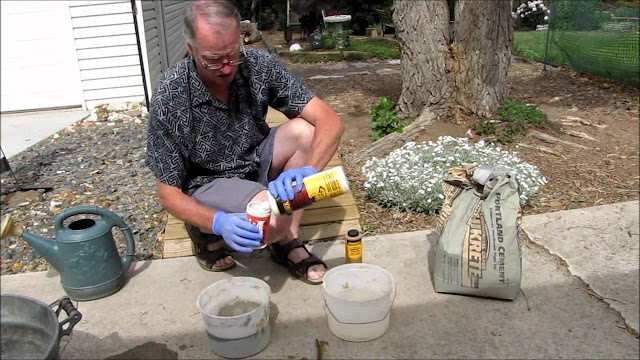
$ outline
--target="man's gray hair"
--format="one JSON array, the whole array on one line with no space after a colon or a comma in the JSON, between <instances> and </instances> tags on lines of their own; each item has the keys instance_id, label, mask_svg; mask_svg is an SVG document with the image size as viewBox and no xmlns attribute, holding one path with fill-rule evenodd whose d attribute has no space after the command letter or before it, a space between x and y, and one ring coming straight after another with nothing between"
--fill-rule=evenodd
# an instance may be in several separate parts
<instances>
[{"instance_id":1,"label":"man's gray hair","mask_svg":"<svg viewBox=\"0 0 640 360\"><path fill-rule=\"evenodd\" d=\"M216 26L220 26L219 20L224 19L228 19L235 20L238 32L240 29L240 24L241 18L239 13L235 6L228 1L224 0L191 0L185 5L184 28L184 35L187 42L193 45L197 45L195 39L195 31L197 19L201 16L209 25Z\"/></svg>"}]
</instances>

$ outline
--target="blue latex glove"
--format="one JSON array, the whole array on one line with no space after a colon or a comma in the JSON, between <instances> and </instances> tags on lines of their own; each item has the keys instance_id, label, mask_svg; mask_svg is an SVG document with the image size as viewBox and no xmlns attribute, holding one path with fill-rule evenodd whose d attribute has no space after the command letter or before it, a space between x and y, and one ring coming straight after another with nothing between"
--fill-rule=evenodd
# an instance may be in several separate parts
<instances>
[{"instance_id":1,"label":"blue latex glove","mask_svg":"<svg viewBox=\"0 0 640 360\"><path fill-rule=\"evenodd\" d=\"M312 166L305 166L305 167L287 170L283 172L273 181L269 182L268 187L271 194L274 198L278 198L283 201L292 200L295 196L292 183L295 179L296 185L296 192L300 192L303 184L302 182L302 178L318 173Z\"/></svg>"},{"instance_id":2,"label":"blue latex glove","mask_svg":"<svg viewBox=\"0 0 640 360\"><path fill-rule=\"evenodd\" d=\"M212 225L212 229L214 234L222 236L225 242L233 249L240 252L253 252L252 247L261 247L260 241L263 236L259 232L258 227L246 221L246 213L227 213L223 211L218 211L214 217Z\"/></svg>"}]
</instances>

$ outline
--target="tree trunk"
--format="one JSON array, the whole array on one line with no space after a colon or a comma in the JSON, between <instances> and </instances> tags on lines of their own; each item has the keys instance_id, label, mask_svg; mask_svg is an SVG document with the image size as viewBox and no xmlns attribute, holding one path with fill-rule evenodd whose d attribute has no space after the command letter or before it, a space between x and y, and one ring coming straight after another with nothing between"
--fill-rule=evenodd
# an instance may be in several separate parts
<instances>
[{"instance_id":1,"label":"tree trunk","mask_svg":"<svg viewBox=\"0 0 640 360\"><path fill-rule=\"evenodd\" d=\"M459 109L467 113L489 118L506 94L507 72L510 61L513 32L511 13L511 0L480 1L476 0L457 0L452 35L450 33L448 4L446 0L417 1L407 0L394 0L393 18L401 47L402 91L398 104L400 119L415 119L410 130L400 135L388 135L362 150L355 158L362 160L371 156L379 156L401 143L415 139L419 135L415 129L426 129L429 124L453 110Z\"/></svg>"},{"instance_id":2,"label":"tree trunk","mask_svg":"<svg viewBox=\"0 0 640 360\"><path fill-rule=\"evenodd\" d=\"M401 117L414 118L420 115L424 107L442 104L450 96L450 89L446 76L446 60L449 40L448 25L449 18L446 0L436 1L414 1L408 0L394 2L393 18L396 33L401 45L402 91L398 104Z\"/></svg>"},{"instance_id":3,"label":"tree trunk","mask_svg":"<svg viewBox=\"0 0 640 360\"><path fill-rule=\"evenodd\" d=\"M490 1L458 0L456 8L454 35L454 41L451 48L451 55L449 60L452 64L450 80L453 84L452 103L468 112L485 117L490 117L505 97L507 81L507 72L510 62L513 33L511 7L511 1Z\"/></svg>"},{"instance_id":4,"label":"tree trunk","mask_svg":"<svg viewBox=\"0 0 640 360\"><path fill-rule=\"evenodd\" d=\"M258 0L252 0L251 5L251 17L250 21L257 24L257 16L258 4Z\"/></svg>"}]
</instances>

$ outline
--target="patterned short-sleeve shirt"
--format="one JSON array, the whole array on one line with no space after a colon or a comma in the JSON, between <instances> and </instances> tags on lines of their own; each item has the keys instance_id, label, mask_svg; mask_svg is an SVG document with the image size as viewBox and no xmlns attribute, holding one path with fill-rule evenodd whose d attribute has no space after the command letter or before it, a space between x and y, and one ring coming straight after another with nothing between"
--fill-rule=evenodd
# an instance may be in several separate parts
<instances>
[{"instance_id":1,"label":"patterned short-sleeve shirt","mask_svg":"<svg viewBox=\"0 0 640 360\"><path fill-rule=\"evenodd\" d=\"M168 70L160 80L151 102L148 131L146 164L161 182L186 191L204 185L217 178L226 177L253 178L257 172L259 159L257 151L259 145L270 132L266 120L266 114L269 106L281 111L289 118L297 117L313 96L312 92L307 88L271 54L259 50L247 49L245 62L241 63L231 84L229 104L224 104L209 93L199 76L192 56L187 57Z\"/></svg>"}]
</instances>

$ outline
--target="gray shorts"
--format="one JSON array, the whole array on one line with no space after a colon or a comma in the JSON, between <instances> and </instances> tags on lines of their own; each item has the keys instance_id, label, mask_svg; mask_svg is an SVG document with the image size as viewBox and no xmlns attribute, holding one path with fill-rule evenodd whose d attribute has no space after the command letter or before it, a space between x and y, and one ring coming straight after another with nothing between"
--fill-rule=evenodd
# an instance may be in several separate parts
<instances>
[{"instance_id":1,"label":"gray shorts","mask_svg":"<svg viewBox=\"0 0 640 360\"><path fill-rule=\"evenodd\" d=\"M259 164L257 181L244 180L237 177L216 179L209 183L200 187L189 195L199 203L208 207L230 213L245 212L248 203L259 192L267 189L268 180L268 174L272 161L275 137L278 127L273 127L269 134L258 147Z\"/></svg>"}]
</instances>

